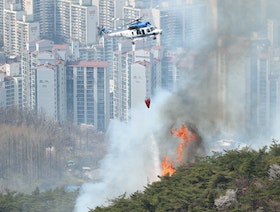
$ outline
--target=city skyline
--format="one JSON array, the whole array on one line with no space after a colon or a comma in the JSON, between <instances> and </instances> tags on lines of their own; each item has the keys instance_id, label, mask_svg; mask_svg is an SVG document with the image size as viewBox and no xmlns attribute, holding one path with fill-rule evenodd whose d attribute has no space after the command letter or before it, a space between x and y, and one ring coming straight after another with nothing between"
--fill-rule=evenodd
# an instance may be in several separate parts
<instances>
[{"instance_id":1,"label":"city skyline","mask_svg":"<svg viewBox=\"0 0 280 212\"><path fill-rule=\"evenodd\" d=\"M273 139L279 139L280 113L280 52L279 43L280 3L273 0L168 0L164 1L154 0L92 0L28 0L22 1L10 0L0 1L0 5L6 5L0 15L2 38L2 50L0 54L0 107L4 108L17 106L20 111L33 111L61 124L69 122L84 129L94 129L103 135L106 152L98 163L89 165L95 168L93 175L101 179L81 185L74 212L84 212L91 208L107 204L109 199L113 199L121 194L141 191L148 183L160 180L163 158L169 158L176 166L182 165L177 160L178 146L183 148L183 162L195 162L197 156L213 154L213 149L221 144L233 146L219 146L224 149L237 146L257 149L266 145ZM133 45L131 40L119 38L98 38L98 26L103 26L114 30L125 26L127 22L121 19L134 19L141 17L164 31L157 39L141 39ZM188 129L187 136L197 136L194 142L181 144L173 135L176 129ZM86 135L86 143L94 143L95 137ZM150 108L145 103L146 98L150 98ZM72 156L79 160L79 154ZM117 17L122 20L111 21ZM10 8L8 2L14 4Z\"/></svg>"},{"instance_id":2,"label":"city skyline","mask_svg":"<svg viewBox=\"0 0 280 212\"><path fill-rule=\"evenodd\" d=\"M242 128L244 133L266 126L263 133L268 130L270 123L279 121L278 63L273 59L277 53L279 36L278 21L265 11L271 7L271 3L260 0L254 2L248 1L243 7L240 0L234 4L229 1L208 0L179 1L172 5L170 1L159 2L155 1L105 1L92 1L88 0L78 1L57 0L46 7L38 1L28 1L19 2L13 1L5 1L5 8L3 12L4 21L2 29L4 40L4 52L8 63L2 63L2 95L6 100L2 100L2 106L17 105L21 109L35 110L39 113L44 111L58 121L65 121L71 118L76 124L84 123L89 124L106 123L100 127L95 128L105 131L111 119L119 119L127 122L131 117L131 108L143 103L145 97L156 97L161 89L174 93L187 76L185 74L193 69L194 65L193 59L200 60L203 51L211 57L213 61L203 61L207 68L208 84L211 91L215 94L210 101L213 107L217 108L214 113L223 120L220 124L230 131ZM66 81L72 62L92 61L94 65L101 61L107 62L105 67L106 76L105 83L107 88L111 86L113 90L105 89L104 94L103 114L97 114L93 117L104 117L103 121L86 117L79 119L69 115L74 112L69 99L74 99L69 92ZM163 29L163 35L155 41L151 40L144 40L136 43L134 50L129 40L111 39L100 40L97 36L97 26L102 25L113 28L124 23L109 21L116 16L132 18L143 15ZM45 94L39 92L39 85L37 73L43 73L48 64L53 65L50 70L57 75L52 79L54 96L52 111L40 102ZM142 66L146 67L141 72L149 83L141 84L143 94L137 99L138 92L134 91L132 75ZM259 12L260 16L252 22L251 16L245 16L244 9L249 9L253 12ZM91 98L95 101L97 94L94 87L89 98L85 92L84 100ZM15 74L5 71L10 63L14 64ZM53 14L55 22L50 21L46 24L44 16ZM249 28L237 23L242 18ZM239 11L240 17L235 20L234 11ZM232 12L226 11L228 7L232 7ZM45 26L51 22L53 27ZM8 3L13 3L11 7L7 7ZM237 89L235 83L241 83ZM49 43L45 46L39 43ZM266 46L259 51L260 46ZM228 105L234 105L234 110ZM13 93L12 97L6 94ZM238 122L236 117L241 117ZM241 12L237 9L242 7ZM237 43L234 48L233 42ZM266 86L261 89L260 85ZM55 10L50 9L51 5Z\"/></svg>"}]
</instances>

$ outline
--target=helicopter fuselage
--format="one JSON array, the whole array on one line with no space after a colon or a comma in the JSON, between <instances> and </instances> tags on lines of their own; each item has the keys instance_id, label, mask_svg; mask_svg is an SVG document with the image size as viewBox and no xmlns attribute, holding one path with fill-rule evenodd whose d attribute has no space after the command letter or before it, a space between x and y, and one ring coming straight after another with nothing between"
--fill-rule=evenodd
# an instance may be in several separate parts
<instances>
[{"instance_id":1,"label":"helicopter fuselage","mask_svg":"<svg viewBox=\"0 0 280 212\"><path fill-rule=\"evenodd\" d=\"M146 37L153 36L155 40L156 36L162 33L162 30L157 28L153 26L147 26L149 27L144 27L132 29L128 29L115 31L110 31L112 32L107 33L107 36L112 37L125 37L133 40L134 39Z\"/></svg>"}]
</instances>

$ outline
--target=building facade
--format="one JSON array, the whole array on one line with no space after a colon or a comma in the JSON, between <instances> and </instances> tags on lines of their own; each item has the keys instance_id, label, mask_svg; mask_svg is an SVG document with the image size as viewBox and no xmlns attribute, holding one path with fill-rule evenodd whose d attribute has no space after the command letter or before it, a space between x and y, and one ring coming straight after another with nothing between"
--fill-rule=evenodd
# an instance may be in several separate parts
<instances>
[{"instance_id":1,"label":"building facade","mask_svg":"<svg viewBox=\"0 0 280 212\"><path fill-rule=\"evenodd\" d=\"M3 23L4 33L4 50L7 56L17 56L17 29L17 22L18 20L22 20L22 18L25 13L25 12L21 10L21 5L19 4L10 4L10 8L8 9L4 9L4 13L3 17L4 21Z\"/></svg>"},{"instance_id":2,"label":"building facade","mask_svg":"<svg viewBox=\"0 0 280 212\"><path fill-rule=\"evenodd\" d=\"M127 51L126 52L125 43L120 42L118 51L114 51L113 70L113 80L114 84L113 99L113 117L122 121L128 122L131 118L131 110L142 102L143 106L146 98L151 98L156 95L157 90L161 87L162 82L161 67L161 62L163 49L159 46L153 46L150 50L138 48Z\"/></svg>"},{"instance_id":3,"label":"building facade","mask_svg":"<svg viewBox=\"0 0 280 212\"><path fill-rule=\"evenodd\" d=\"M44 40L28 42L27 48L22 57L22 74L23 78L22 95L22 107L26 110L33 110L40 114L43 114L52 119L62 121L66 121L66 107L67 109L66 100L66 70L65 66L66 62L65 60L67 49L65 46L55 46L53 42L54 41Z\"/></svg>"},{"instance_id":4,"label":"building facade","mask_svg":"<svg viewBox=\"0 0 280 212\"><path fill-rule=\"evenodd\" d=\"M82 1L58 0L57 4L56 23L57 37L58 41L62 41L64 42L71 43L72 40L76 40L80 42L80 44L85 46L90 45L96 44L98 41L98 34L97 30L98 22L98 6L92 5L91 1Z\"/></svg>"},{"instance_id":5,"label":"building facade","mask_svg":"<svg viewBox=\"0 0 280 212\"><path fill-rule=\"evenodd\" d=\"M110 113L110 105L109 101L110 97L109 90L109 80L107 70L106 71L107 64L106 62L98 61L79 61L77 62L69 62L67 65L67 74L66 72L67 80L67 116L70 120L77 124L81 124L82 123L94 125L94 127L98 130L104 131L109 123Z\"/></svg>"},{"instance_id":6,"label":"building facade","mask_svg":"<svg viewBox=\"0 0 280 212\"><path fill-rule=\"evenodd\" d=\"M40 39L45 39L54 40L55 37L54 37L56 29L55 24L55 14L57 1L55 0L23 0L22 3L22 10L26 11L27 15L28 15L32 16L34 21L39 23L40 31Z\"/></svg>"}]
</instances>

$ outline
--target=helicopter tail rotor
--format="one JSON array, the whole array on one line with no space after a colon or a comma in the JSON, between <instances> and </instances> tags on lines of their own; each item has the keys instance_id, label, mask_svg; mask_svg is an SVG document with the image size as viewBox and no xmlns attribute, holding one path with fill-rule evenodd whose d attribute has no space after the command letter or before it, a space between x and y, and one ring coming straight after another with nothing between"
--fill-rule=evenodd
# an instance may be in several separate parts
<instances>
[{"instance_id":1,"label":"helicopter tail rotor","mask_svg":"<svg viewBox=\"0 0 280 212\"><path fill-rule=\"evenodd\" d=\"M103 37L104 34L108 34L110 31L102 25L101 27L97 27L98 31L98 35L99 37Z\"/></svg>"}]
</instances>

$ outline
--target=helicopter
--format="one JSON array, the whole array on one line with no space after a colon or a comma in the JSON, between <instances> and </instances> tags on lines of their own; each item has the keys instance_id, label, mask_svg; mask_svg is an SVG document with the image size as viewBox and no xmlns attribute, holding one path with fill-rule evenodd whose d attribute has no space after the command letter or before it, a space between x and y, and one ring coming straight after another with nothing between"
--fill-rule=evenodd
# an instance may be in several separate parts
<instances>
[{"instance_id":1,"label":"helicopter","mask_svg":"<svg viewBox=\"0 0 280 212\"><path fill-rule=\"evenodd\" d=\"M103 37L104 35L110 37L124 37L132 40L132 44L134 45L136 40L142 39L147 37L151 37L156 40L157 36L162 34L162 29L159 29L151 24L149 21L140 21L141 18L138 18L127 24L125 25L129 26L125 29L117 30L111 30L106 28L102 26L98 28L98 33L99 37ZM119 19L113 19L116 20L121 20Z\"/></svg>"}]
</instances>

